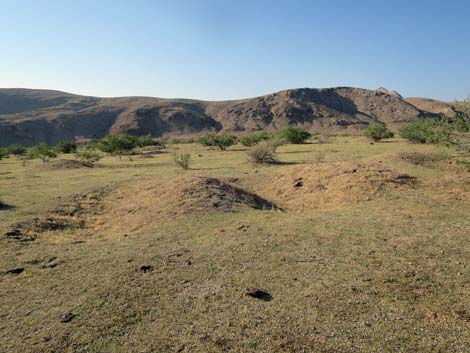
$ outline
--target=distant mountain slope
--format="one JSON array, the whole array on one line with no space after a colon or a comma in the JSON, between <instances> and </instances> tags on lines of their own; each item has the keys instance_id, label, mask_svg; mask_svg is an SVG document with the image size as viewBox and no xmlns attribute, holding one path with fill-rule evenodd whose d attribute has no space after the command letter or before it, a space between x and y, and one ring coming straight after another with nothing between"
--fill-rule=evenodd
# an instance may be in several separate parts
<instances>
[{"instance_id":1,"label":"distant mountain slope","mask_svg":"<svg viewBox=\"0 0 470 353\"><path fill-rule=\"evenodd\" d=\"M393 125L429 116L436 116L434 113L420 109L394 92L345 87L317 89L308 88L288 90L250 99L215 102L184 99L165 99L145 97L98 98L75 95L57 91L20 89L0 89L0 146L6 146L17 143L29 146L41 142L53 144L65 139L74 139L82 137L101 137L108 133L150 134L154 136L224 131L236 133L263 130L271 131L289 125L297 125L312 129L352 129L365 126L371 122L381 121Z\"/></svg>"}]
</instances>

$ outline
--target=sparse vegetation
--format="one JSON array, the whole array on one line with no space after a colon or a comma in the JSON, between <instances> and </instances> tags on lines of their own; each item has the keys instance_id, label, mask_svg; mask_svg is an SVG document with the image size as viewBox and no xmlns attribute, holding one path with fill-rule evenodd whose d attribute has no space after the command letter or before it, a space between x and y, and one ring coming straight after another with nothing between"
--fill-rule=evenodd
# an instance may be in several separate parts
<instances>
[{"instance_id":1,"label":"sparse vegetation","mask_svg":"<svg viewBox=\"0 0 470 353\"><path fill-rule=\"evenodd\" d=\"M301 144L305 143L307 139L309 139L312 135L311 133L306 130L302 128L294 127L291 126L284 129L280 132L280 136L284 139L289 143L294 144Z\"/></svg>"},{"instance_id":2,"label":"sparse vegetation","mask_svg":"<svg viewBox=\"0 0 470 353\"><path fill-rule=\"evenodd\" d=\"M422 119L407 124L399 129L400 136L414 143L422 143L451 145L453 141L452 137L452 128L449 124L438 119Z\"/></svg>"},{"instance_id":3,"label":"sparse vegetation","mask_svg":"<svg viewBox=\"0 0 470 353\"><path fill-rule=\"evenodd\" d=\"M260 133L249 135L244 136L240 138L240 143L245 146L249 147L254 145L262 141L270 140L271 136L266 132L260 132Z\"/></svg>"},{"instance_id":4,"label":"sparse vegetation","mask_svg":"<svg viewBox=\"0 0 470 353\"><path fill-rule=\"evenodd\" d=\"M93 165L97 162L103 157L100 153L90 150L83 150L85 151L77 152L75 154L76 158L83 162L90 163L88 164Z\"/></svg>"},{"instance_id":5,"label":"sparse vegetation","mask_svg":"<svg viewBox=\"0 0 470 353\"><path fill-rule=\"evenodd\" d=\"M27 151L27 148L23 146L16 144L15 144L8 147L7 150L10 155L21 156L26 155Z\"/></svg>"},{"instance_id":6,"label":"sparse vegetation","mask_svg":"<svg viewBox=\"0 0 470 353\"><path fill-rule=\"evenodd\" d=\"M205 146L214 146L219 147L220 150L225 150L229 147L237 143L238 139L236 136L230 135L226 135L206 134L208 135L201 136L198 141L201 144Z\"/></svg>"},{"instance_id":7,"label":"sparse vegetation","mask_svg":"<svg viewBox=\"0 0 470 353\"><path fill-rule=\"evenodd\" d=\"M185 170L189 169L191 161L192 158L190 153L175 153L174 155L174 159L175 163L183 169Z\"/></svg>"},{"instance_id":8,"label":"sparse vegetation","mask_svg":"<svg viewBox=\"0 0 470 353\"><path fill-rule=\"evenodd\" d=\"M365 136L374 141L374 142L378 142L384 139L388 139L393 137L394 135L392 131L390 131L384 123L372 123L366 128L365 132Z\"/></svg>"},{"instance_id":9,"label":"sparse vegetation","mask_svg":"<svg viewBox=\"0 0 470 353\"><path fill-rule=\"evenodd\" d=\"M5 148L0 148L0 160L9 156L8 150Z\"/></svg>"},{"instance_id":10,"label":"sparse vegetation","mask_svg":"<svg viewBox=\"0 0 470 353\"><path fill-rule=\"evenodd\" d=\"M77 150L77 144L75 141L71 141L67 140L66 141L62 141L55 146L57 147L55 147L58 153L68 154L75 153Z\"/></svg>"},{"instance_id":11,"label":"sparse vegetation","mask_svg":"<svg viewBox=\"0 0 470 353\"><path fill-rule=\"evenodd\" d=\"M251 148L247 153L250 158L251 162L255 164L271 164L277 162L275 154L275 147L272 142L268 141L263 141L251 147Z\"/></svg>"},{"instance_id":12,"label":"sparse vegetation","mask_svg":"<svg viewBox=\"0 0 470 353\"><path fill-rule=\"evenodd\" d=\"M128 135L120 135L116 136L112 135L107 135L102 139L98 142L96 147L101 151L117 157L120 159L124 156L131 156L134 148L138 146L138 139L132 136Z\"/></svg>"},{"instance_id":13,"label":"sparse vegetation","mask_svg":"<svg viewBox=\"0 0 470 353\"><path fill-rule=\"evenodd\" d=\"M54 149L46 144L39 144L29 149L28 155L30 159L41 159L43 163L47 163L50 159L57 158L57 154Z\"/></svg>"},{"instance_id":14,"label":"sparse vegetation","mask_svg":"<svg viewBox=\"0 0 470 353\"><path fill-rule=\"evenodd\" d=\"M194 170L184 171L175 164L173 153L162 153L128 168L104 152L100 168L59 165L61 161L80 162L68 156L44 166L34 162L24 166L16 157L0 163L0 196L12 206L1 209L0 230L4 239L0 248L0 280L9 285L0 285L0 303L12 307L2 321L2 349L8 352L65 351L70 347L80 351L157 351L190 350L196 353L221 350L246 352L351 351L351 336L362 338L353 342L356 352L436 351L434 342L442 343L443 351L464 352L469 343L465 309L470 305L465 282L469 220L468 156L443 146L405 143L401 138L371 148L362 136L335 137L327 144L285 145L274 154L281 164L253 169L244 148L226 152L197 145L173 145L170 150L195 155ZM247 293L269 292L269 302ZM25 268L22 274L3 274L7 269ZM440 152L449 154L447 160L433 162ZM247 323L260 323L245 336ZM198 326L202 339L194 339L194 326ZM116 337L123 332L127 335L116 346ZM63 288L51 297L51 288ZM48 302L32 299L48 297Z\"/></svg>"}]
</instances>

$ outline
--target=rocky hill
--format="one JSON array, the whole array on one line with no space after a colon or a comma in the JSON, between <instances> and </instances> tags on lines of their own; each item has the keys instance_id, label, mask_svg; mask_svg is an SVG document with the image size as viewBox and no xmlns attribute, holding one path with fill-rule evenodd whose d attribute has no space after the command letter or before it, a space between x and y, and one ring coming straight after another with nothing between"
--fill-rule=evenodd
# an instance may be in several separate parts
<instances>
[{"instance_id":1,"label":"rocky hill","mask_svg":"<svg viewBox=\"0 0 470 353\"><path fill-rule=\"evenodd\" d=\"M250 99L217 102L182 99L165 99L146 97L103 98L82 96L57 91L21 89L0 89L0 146L7 146L16 143L28 146L41 142L53 144L65 139L72 139L101 137L108 133L150 134L155 137L173 134L190 134L222 131L239 133L262 130L272 131L287 125L297 125L310 129L345 130L355 130L373 122L379 121L394 125L430 116L436 116L436 112L421 109L413 104L414 100L406 101L396 92L383 89L373 90L345 87L317 89L306 88L289 90Z\"/></svg>"}]
</instances>

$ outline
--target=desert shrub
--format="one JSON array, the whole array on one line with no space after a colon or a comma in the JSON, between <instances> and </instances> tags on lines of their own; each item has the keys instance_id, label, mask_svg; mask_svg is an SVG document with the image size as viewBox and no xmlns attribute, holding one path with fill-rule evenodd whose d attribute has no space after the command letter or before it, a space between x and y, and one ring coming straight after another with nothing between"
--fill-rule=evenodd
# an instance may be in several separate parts
<instances>
[{"instance_id":1,"label":"desert shrub","mask_svg":"<svg viewBox=\"0 0 470 353\"><path fill-rule=\"evenodd\" d=\"M187 144L198 143L200 139L190 138L177 137L173 138L172 138L166 141L162 141L163 144L165 144L165 142L169 144Z\"/></svg>"},{"instance_id":2,"label":"desert shrub","mask_svg":"<svg viewBox=\"0 0 470 353\"><path fill-rule=\"evenodd\" d=\"M85 151L75 153L76 158L83 162L84 162L88 163L92 165L99 161L102 157L102 155L94 151L90 150L83 150Z\"/></svg>"},{"instance_id":3,"label":"desert shrub","mask_svg":"<svg viewBox=\"0 0 470 353\"><path fill-rule=\"evenodd\" d=\"M275 149L274 151L273 144L269 141L262 141L252 147L247 153L251 161L255 164L271 164L277 161L275 154Z\"/></svg>"},{"instance_id":4,"label":"desert shrub","mask_svg":"<svg viewBox=\"0 0 470 353\"><path fill-rule=\"evenodd\" d=\"M9 156L8 150L5 148L0 148L0 160Z\"/></svg>"},{"instance_id":5,"label":"desert shrub","mask_svg":"<svg viewBox=\"0 0 470 353\"><path fill-rule=\"evenodd\" d=\"M266 132L260 132L260 133L244 136L240 138L240 143L245 146L252 146L262 141L268 140L272 137Z\"/></svg>"},{"instance_id":6,"label":"desert shrub","mask_svg":"<svg viewBox=\"0 0 470 353\"><path fill-rule=\"evenodd\" d=\"M135 139L135 147L139 147L156 146L163 146L163 144L161 141L153 139L150 135L144 135L146 136L142 136L136 137L130 136L131 139Z\"/></svg>"},{"instance_id":7,"label":"desert shrub","mask_svg":"<svg viewBox=\"0 0 470 353\"><path fill-rule=\"evenodd\" d=\"M174 159L175 163L183 169L185 170L189 169L189 168L191 161L191 154L189 153L175 153L174 155Z\"/></svg>"},{"instance_id":8,"label":"desert shrub","mask_svg":"<svg viewBox=\"0 0 470 353\"><path fill-rule=\"evenodd\" d=\"M23 146L17 144L13 144L15 145L12 145L7 148L7 152L11 155L22 156L26 154L27 152L27 148Z\"/></svg>"},{"instance_id":9,"label":"desert shrub","mask_svg":"<svg viewBox=\"0 0 470 353\"><path fill-rule=\"evenodd\" d=\"M97 149L108 154L116 156L120 159L124 156L131 156L135 147L137 147L137 138L129 135L108 135L103 138L97 143Z\"/></svg>"},{"instance_id":10,"label":"desert shrub","mask_svg":"<svg viewBox=\"0 0 470 353\"><path fill-rule=\"evenodd\" d=\"M273 152L276 152L278 147L282 146L286 144L286 141L281 137L277 135L274 135L269 141L269 145L270 143Z\"/></svg>"},{"instance_id":11,"label":"desert shrub","mask_svg":"<svg viewBox=\"0 0 470 353\"><path fill-rule=\"evenodd\" d=\"M422 119L407 124L399 129L400 136L414 143L418 143L441 144L448 145L452 144L452 129L450 124L438 119Z\"/></svg>"},{"instance_id":12,"label":"desert shrub","mask_svg":"<svg viewBox=\"0 0 470 353\"><path fill-rule=\"evenodd\" d=\"M392 138L394 136L393 132L390 131L384 123L372 123L366 128L365 132L365 136L366 136L370 139L376 142L380 141L384 139Z\"/></svg>"},{"instance_id":13,"label":"desert shrub","mask_svg":"<svg viewBox=\"0 0 470 353\"><path fill-rule=\"evenodd\" d=\"M304 129L296 127L291 126L284 129L280 132L280 136L284 139L289 143L294 144L300 144L305 143L306 140L311 137L311 133Z\"/></svg>"},{"instance_id":14,"label":"desert shrub","mask_svg":"<svg viewBox=\"0 0 470 353\"><path fill-rule=\"evenodd\" d=\"M205 146L216 146L220 148L221 150L225 150L229 147L237 143L238 140L236 136L230 135L226 135L206 134L208 135L201 136L198 140L199 143Z\"/></svg>"},{"instance_id":15,"label":"desert shrub","mask_svg":"<svg viewBox=\"0 0 470 353\"><path fill-rule=\"evenodd\" d=\"M67 141L62 141L55 146L57 152L59 153L68 154L75 153L77 150L77 144L75 141L65 140Z\"/></svg>"},{"instance_id":16,"label":"desert shrub","mask_svg":"<svg viewBox=\"0 0 470 353\"><path fill-rule=\"evenodd\" d=\"M460 102L456 102L456 109L452 110L446 117L447 119L452 125L455 130L459 132L470 132L470 98Z\"/></svg>"},{"instance_id":17,"label":"desert shrub","mask_svg":"<svg viewBox=\"0 0 470 353\"><path fill-rule=\"evenodd\" d=\"M57 154L54 149L46 144L42 143L35 146L30 149L28 153L29 158L34 159L40 159L45 163L49 161L50 159L58 157L57 156Z\"/></svg>"}]
</instances>

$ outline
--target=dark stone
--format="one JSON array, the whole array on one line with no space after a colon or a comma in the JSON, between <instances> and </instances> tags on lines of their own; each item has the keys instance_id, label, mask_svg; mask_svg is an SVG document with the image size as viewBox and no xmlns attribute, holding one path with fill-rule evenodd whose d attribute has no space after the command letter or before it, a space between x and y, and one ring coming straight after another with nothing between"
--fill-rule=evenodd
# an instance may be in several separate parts
<instances>
[{"instance_id":1,"label":"dark stone","mask_svg":"<svg viewBox=\"0 0 470 353\"><path fill-rule=\"evenodd\" d=\"M153 266L149 265L142 265L141 267L140 265L139 272L144 273L150 272L154 270Z\"/></svg>"},{"instance_id":2,"label":"dark stone","mask_svg":"<svg viewBox=\"0 0 470 353\"><path fill-rule=\"evenodd\" d=\"M21 274L24 270L24 268L15 268L5 271L5 274L12 274L17 275Z\"/></svg>"},{"instance_id":3,"label":"dark stone","mask_svg":"<svg viewBox=\"0 0 470 353\"><path fill-rule=\"evenodd\" d=\"M75 317L75 314L74 314L70 312L65 314L60 318L60 322L64 323L68 323L72 321Z\"/></svg>"},{"instance_id":4,"label":"dark stone","mask_svg":"<svg viewBox=\"0 0 470 353\"><path fill-rule=\"evenodd\" d=\"M250 290L248 289L245 294L247 296L249 296L253 298L259 299L263 301L270 301L273 299L270 293L266 291L257 289Z\"/></svg>"}]
</instances>

